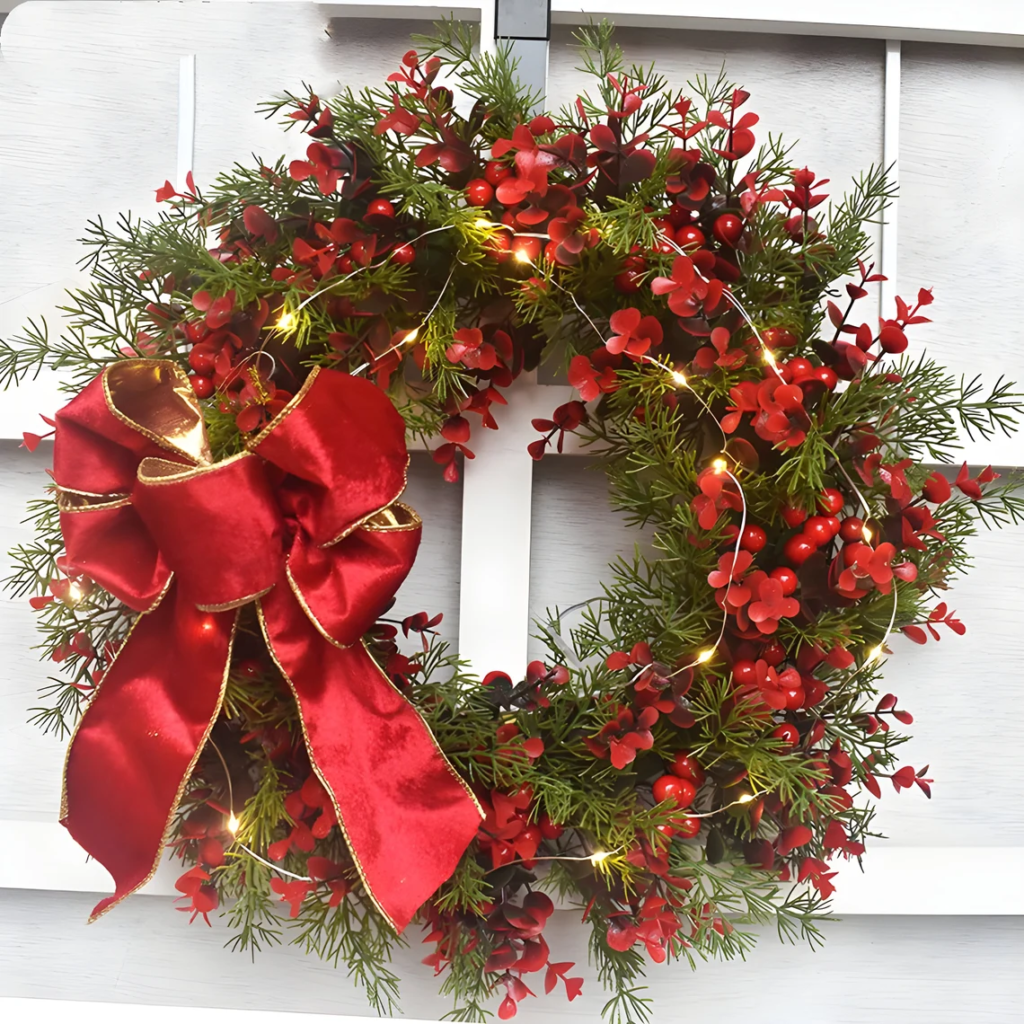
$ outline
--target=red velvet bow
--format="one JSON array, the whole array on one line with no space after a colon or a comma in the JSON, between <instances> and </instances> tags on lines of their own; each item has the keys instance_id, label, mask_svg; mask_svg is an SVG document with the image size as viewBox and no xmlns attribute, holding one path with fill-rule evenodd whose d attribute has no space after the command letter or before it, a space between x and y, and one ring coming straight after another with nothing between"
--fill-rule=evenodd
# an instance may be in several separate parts
<instances>
[{"instance_id":1,"label":"red velvet bow","mask_svg":"<svg viewBox=\"0 0 1024 1024\"><path fill-rule=\"evenodd\" d=\"M148 881L155 869L185 786L221 709L239 608L254 601L268 649L295 696L312 767L326 788L366 889L386 918L400 931L452 871L476 830L481 813L473 795L445 758L417 711L392 687L360 641L411 569L422 526L414 511L395 501L404 488L408 462L402 419L383 394L368 382L333 370L313 371L293 401L238 455L212 463L202 417L186 376L170 361L128 360L111 365L58 414L53 462L68 562L140 614L82 718L67 753L61 819L76 840L112 873L117 892L96 905L94 918Z\"/></svg>"}]
</instances>

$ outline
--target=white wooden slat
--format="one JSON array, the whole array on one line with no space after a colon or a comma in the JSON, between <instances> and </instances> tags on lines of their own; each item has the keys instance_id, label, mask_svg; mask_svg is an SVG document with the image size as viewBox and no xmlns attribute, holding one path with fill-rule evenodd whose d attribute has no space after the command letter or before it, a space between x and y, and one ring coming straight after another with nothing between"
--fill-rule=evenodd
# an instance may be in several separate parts
<instances>
[{"instance_id":1,"label":"white wooden slat","mask_svg":"<svg viewBox=\"0 0 1024 1024\"><path fill-rule=\"evenodd\" d=\"M549 417L555 407L570 398L569 387L538 386L530 373L509 389L509 405L493 409L500 428L496 431L477 429L470 444L476 459L464 461L463 510L459 652L479 676L493 670L508 672L514 679L521 678L526 666L529 631L530 552L533 463L525 447L540 435L531 425L532 418Z\"/></svg>"},{"instance_id":2,"label":"white wooden slat","mask_svg":"<svg viewBox=\"0 0 1024 1024\"><path fill-rule=\"evenodd\" d=\"M855 862L836 861L832 869L839 871L831 911L841 915L1016 916L1024 914L1024 847L902 847L875 840L864 860L863 872ZM52 822L0 821L0 889L27 889L102 894L112 891L112 882L104 868L86 856L62 826ZM180 862L165 858L156 875L140 893L144 896L178 897L174 882L184 869ZM950 887L943 884L947 879L972 876L1001 879L999 886L970 886Z\"/></svg>"},{"instance_id":3,"label":"white wooden slat","mask_svg":"<svg viewBox=\"0 0 1024 1024\"><path fill-rule=\"evenodd\" d=\"M885 49L883 132L883 148L882 165L889 170L890 180L898 186L899 182L899 131L901 111L901 42L897 40L886 40ZM880 284L879 291L880 316L891 317L895 314L894 298L898 291L898 212L899 198L897 194L885 211L880 233L878 268L888 279Z\"/></svg>"},{"instance_id":4,"label":"white wooden slat","mask_svg":"<svg viewBox=\"0 0 1024 1024\"><path fill-rule=\"evenodd\" d=\"M1024 10L1018 5L1000 0L981 0L969 6L955 0L866 0L857 4L821 4L811 8L798 0L778 0L768 5L755 0L731 0L725 9L699 10L677 4L672 0L643 0L628 4L618 0L552 0L552 17L555 22L578 24L608 16L618 24L654 28L677 27L693 30L719 30L793 34L841 38L908 39L987 45L1024 46Z\"/></svg>"},{"instance_id":5,"label":"white wooden slat","mask_svg":"<svg viewBox=\"0 0 1024 1024\"><path fill-rule=\"evenodd\" d=\"M196 84L196 54L186 54L180 58L179 69L177 136L177 158L175 182L179 192L185 192L187 188L187 176L192 170L194 162L195 138Z\"/></svg>"},{"instance_id":6,"label":"white wooden slat","mask_svg":"<svg viewBox=\"0 0 1024 1024\"><path fill-rule=\"evenodd\" d=\"M1024 320L1024 248L1024 208L1019 201L1020 168L1024 165L1024 141L1018 127L1024 120L1024 65L1017 50L903 43L901 67L899 289L904 298L914 302L919 287L934 288L935 303L925 311L935 322L908 330L914 353L924 347L943 365L969 379L978 373L990 386L1002 375L1024 387L1024 355L1019 326ZM964 455L973 464L1018 465L1023 461L1020 435L1008 438L998 434L990 441L968 442Z\"/></svg>"},{"instance_id":7,"label":"white wooden slat","mask_svg":"<svg viewBox=\"0 0 1024 1024\"><path fill-rule=\"evenodd\" d=\"M74 1019L77 1024L138 1024L140 1008L134 1003L107 1003L39 998L0 998L0 1014L8 1021L21 1021L31 1019L38 1024L47 1024L51 1021ZM188 1012L189 1024L329 1024L353 1024L366 1020L365 1016L355 1017L347 1015L295 1013L267 1010L191 1007ZM182 1010L181 1006L160 1006L149 1004L145 1007L146 1024L181 1024ZM440 1022L416 1021L403 1017L407 1024L438 1024Z\"/></svg>"},{"instance_id":8,"label":"white wooden slat","mask_svg":"<svg viewBox=\"0 0 1024 1024\"><path fill-rule=\"evenodd\" d=\"M826 942L821 950L781 943L773 928L755 929L759 943L744 961L700 963L692 973L684 964L646 965L646 994L654 999L657 1024L754 1020L785 1024L801 1006L829 1024L982 1024L1010 1024L1019 1020L1020 980L1017 968L1024 945L1024 918L860 916L822 925ZM82 924L94 899L91 895L0 891L0 971L4 995L76 1001L31 1004L57 1021L77 1020L90 1009L79 1000L175 1006L190 1019L204 1006L229 1011L305 1012L371 1018L375 1016L342 968L333 968L293 947L268 949L251 958L222 948L230 933L223 923L187 925L187 915L171 911L164 900L138 896L90 927ZM606 997L587 961L587 930L574 914L556 914L544 931L554 959L576 962L573 974L585 977L583 996L568 1004L562 991L544 997L540 975L524 979L539 996L522 1003L516 1020L523 1024L596 1023ZM410 931L408 949L397 951L393 968L402 978L402 1008L413 1017L437 1020L452 1006L437 994L438 981L419 961L427 953L419 929ZM149 1013L136 1006L137 1020Z\"/></svg>"}]
</instances>

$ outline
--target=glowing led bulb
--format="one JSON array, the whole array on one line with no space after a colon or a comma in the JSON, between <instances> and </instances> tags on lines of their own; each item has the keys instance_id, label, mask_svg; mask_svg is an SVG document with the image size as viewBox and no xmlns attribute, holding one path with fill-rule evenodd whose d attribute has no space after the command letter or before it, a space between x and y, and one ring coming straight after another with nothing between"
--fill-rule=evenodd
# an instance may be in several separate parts
<instances>
[{"instance_id":1,"label":"glowing led bulb","mask_svg":"<svg viewBox=\"0 0 1024 1024\"><path fill-rule=\"evenodd\" d=\"M485 228L493 226L493 222L484 218L477 218L474 222L474 226L478 228Z\"/></svg>"},{"instance_id":2,"label":"glowing led bulb","mask_svg":"<svg viewBox=\"0 0 1024 1024\"><path fill-rule=\"evenodd\" d=\"M403 339L403 344L410 344L416 341L419 334L420 328L416 327L409 332Z\"/></svg>"},{"instance_id":3,"label":"glowing led bulb","mask_svg":"<svg viewBox=\"0 0 1024 1024\"><path fill-rule=\"evenodd\" d=\"M698 663L705 663L713 658L716 649L712 647L703 650L699 652L696 659Z\"/></svg>"},{"instance_id":4,"label":"glowing led bulb","mask_svg":"<svg viewBox=\"0 0 1024 1024\"><path fill-rule=\"evenodd\" d=\"M872 532L869 527L865 524L862 528L862 538L865 543L870 543L872 536Z\"/></svg>"},{"instance_id":5,"label":"glowing led bulb","mask_svg":"<svg viewBox=\"0 0 1024 1024\"><path fill-rule=\"evenodd\" d=\"M763 351L763 356L764 360L772 369L777 371L777 362L771 350L764 346Z\"/></svg>"},{"instance_id":6,"label":"glowing led bulb","mask_svg":"<svg viewBox=\"0 0 1024 1024\"><path fill-rule=\"evenodd\" d=\"M712 467L715 473L720 474L725 472L728 468L728 464L724 458L716 458L712 463Z\"/></svg>"},{"instance_id":7,"label":"glowing led bulb","mask_svg":"<svg viewBox=\"0 0 1024 1024\"><path fill-rule=\"evenodd\" d=\"M293 330L296 325L297 319L294 313L286 311L282 313L276 324L277 329L285 332Z\"/></svg>"},{"instance_id":8,"label":"glowing led bulb","mask_svg":"<svg viewBox=\"0 0 1024 1024\"><path fill-rule=\"evenodd\" d=\"M226 825L227 829L232 835L236 835L240 822L236 815L232 812L229 817Z\"/></svg>"},{"instance_id":9,"label":"glowing led bulb","mask_svg":"<svg viewBox=\"0 0 1024 1024\"><path fill-rule=\"evenodd\" d=\"M76 582L71 582L68 588L66 598L68 604L76 604L81 600L84 595L80 586Z\"/></svg>"},{"instance_id":10,"label":"glowing led bulb","mask_svg":"<svg viewBox=\"0 0 1024 1024\"><path fill-rule=\"evenodd\" d=\"M523 249L517 249L514 254L517 261L521 263L532 263L529 254Z\"/></svg>"},{"instance_id":11,"label":"glowing led bulb","mask_svg":"<svg viewBox=\"0 0 1024 1024\"><path fill-rule=\"evenodd\" d=\"M688 383L687 379L684 373L675 369L671 374L672 379L675 384L680 387L685 387Z\"/></svg>"},{"instance_id":12,"label":"glowing led bulb","mask_svg":"<svg viewBox=\"0 0 1024 1024\"><path fill-rule=\"evenodd\" d=\"M738 797L737 802L742 804L746 804L754 800L754 794L746 793Z\"/></svg>"},{"instance_id":13,"label":"glowing led bulb","mask_svg":"<svg viewBox=\"0 0 1024 1024\"><path fill-rule=\"evenodd\" d=\"M606 851L597 851L590 855L590 861L594 864L599 864L612 855Z\"/></svg>"},{"instance_id":14,"label":"glowing led bulb","mask_svg":"<svg viewBox=\"0 0 1024 1024\"><path fill-rule=\"evenodd\" d=\"M879 644L869 653L866 663L870 663L881 658L884 653L883 645Z\"/></svg>"}]
</instances>

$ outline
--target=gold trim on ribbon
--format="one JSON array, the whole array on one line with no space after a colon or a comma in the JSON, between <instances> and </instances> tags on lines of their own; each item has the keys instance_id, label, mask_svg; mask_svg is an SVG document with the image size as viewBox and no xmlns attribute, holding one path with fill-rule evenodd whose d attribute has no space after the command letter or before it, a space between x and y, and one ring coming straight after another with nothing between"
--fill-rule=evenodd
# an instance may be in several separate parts
<instances>
[{"instance_id":1,"label":"gold trim on ribbon","mask_svg":"<svg viewBox=\"0 0 1024 1024\"><path fill-rule=\"evenodd\" d=\"M255 453L246 451L239 453L217 462L190 467L184 467L179 463L175 463L154 457L145 458L140 462L137 472L139 482L152 486L157 486L184 482L214 471L238 461L254 457Z\"/></svg>"},{"instance_id":2,"label":"gold trim on ribbon","mask_svg":"<svg viewBox=\"0 0 1024 1024\"><path fill-rule=\"evenodd\" d=\"M101 380L107 407L113 417L166 450L175 452L194 464L211 463L212 459L201 409L188 377L176 363L166 360L130 359L111 364L104 369ZM146 424L132 417L122 407L131 395L140 394L128 387L140 371L154 371L154 386L146 394Z\"/></svg>"},{"instance_id":3,"label":"gold trim on ribbon","mask_svg":"<svg viewBox=\"0 0 1024 1024\"><path fill-rule=\"evenodd\" d=\"M319 374L321 366L314 366L300 388L284 407L280 410L270 422L262 428L255 437L246 442L246 447L252 452L266 437L284 421L298 405L305 396Z\"/></svg>"},{"instance_id":4,"label":"gold trim on ribbon","mask_svg":"<svg viewBox=\"0 0 1024 1024\"><path fill-rule=\"evenodd\" d=\"M338 825L344 838L354 865L368 897L374 906L396 934L400 931L396 924L378 900L369 884L346 827L343 816L332 786L327 781L315 758L312 744L308 734L300 700L296 687L277 656L270 636L261 602L257 600L256 605L260 626L269 654L286 682L296 704L299 722L311 767L330 799L335 812Z\"/></svg>"},{"instance_id":5,"label":"gold trim on ribbon","mask_svg":"<svg viewBox=\"0 0 1024 1024\"><path fill-rule=\"evenodd\" d=\"M408 532L421 528L423 521L411 506L396 501L365 521L362 525L364 529L371 532Z\"/></svg>"},{"instance_id":6,"label":"gold trim on ribbon","mask_svg":"<svg viewBox=\"0 0 1024 1024\"><path fill-rule=\"evenodd\" d=\"M143 880L122 895L111 902L99 913L90 915L88 923L92 923L107 913L147 884L153 877L158 869L173 832L174 823L180 802L190 782L196 765L204 750L210 735L219 718L222 709L231 666L234 645L240 615L236 613L229 636L224 669L215 706L201 739L187 768L183 774L168 814L152 867Z\"/></svg>"}]
</instances>

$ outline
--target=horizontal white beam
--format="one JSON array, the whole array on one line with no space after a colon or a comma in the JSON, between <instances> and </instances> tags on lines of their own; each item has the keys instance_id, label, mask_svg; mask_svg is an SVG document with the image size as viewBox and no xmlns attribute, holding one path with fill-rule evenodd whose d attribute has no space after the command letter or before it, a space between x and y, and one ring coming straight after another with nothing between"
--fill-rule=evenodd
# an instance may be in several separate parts
<instances>
[{"instance_id":1,"label":"horizontal white beam","mask_svg":"<svg viewBox=\"0 0 1024 1024\"><path fill-rule=\"evenodd\" d=\"M605 16L622 26L663 27L820 36L910 40L1024 47L1024 7L1009 0L977 0L969 5L956 0L865 0L857 4L808 4L800 0L734 0L715 6L713 15L693 15L691 6L667 0L552 0L552 20L557 23L582 24Z\"/></svg>"},{"instance_id":2,"label":"horizontal white beam","mask_svg":"<svg viewBox=\"0 0 1024 1024\"><path fill-rule=\"evenodd\" d=\"M862 874L855 862L837 862L836 895L831 906L836 915L907 915L1024 916L1024 847L899 847L876 843L865 857L865 870ZM89 859L58 823L0 819L0 888L105 893L113 889L107 871ZM183 870L179 861L164 861L153 880L141 891L148 896L178 896L173 883ZM975 884L974 880L987 880L987 884Z\"/></svg>"},{"instance_id":3,"label":"horizontal white beam","mask_svg":"<svg viewBox=\"0 0 1024 1024\"><path fill-rule=\"evenodd\" d=\"M1024 46L1024 6L1008 0L980 0L968 5L956 0L864 0L859 4L831 4L809 5L801 0L777 0L769 5L762 0L732 0L715 6L713 14L695 14L689 5L681 5L675 0L552 0L552 22L566 24L583 24L592 19L606 17L622 26L665 27L759 33L908 40L1018 47ZM335 2L323 5L331 16L397 18L430 18L454 15L465 20L478 20L483 3L469 3L454 11L435 0L386 0L374 5L361 0Z\"/></svg>"},{"instance_id":4,"label":"horizontal white beam","mask_svg":"<svg viewBox=\"0 0 1024 1024\"><path fill-rule=\"evenodd\" d=\"M141 1019L150 1024L217 1024L332 1024L366 1024L368 1017L358 1016L223 1008L219 1007L138 1005L134 1003L109 1003L73 1000L9 998L0 997L0 1019L12 1022L34 1021L38 1024L73 1021L77 1024L137 1024ZM401 1017L402 1024L438 1024L431 1022Z\"/></svg>"}]
</instances>

